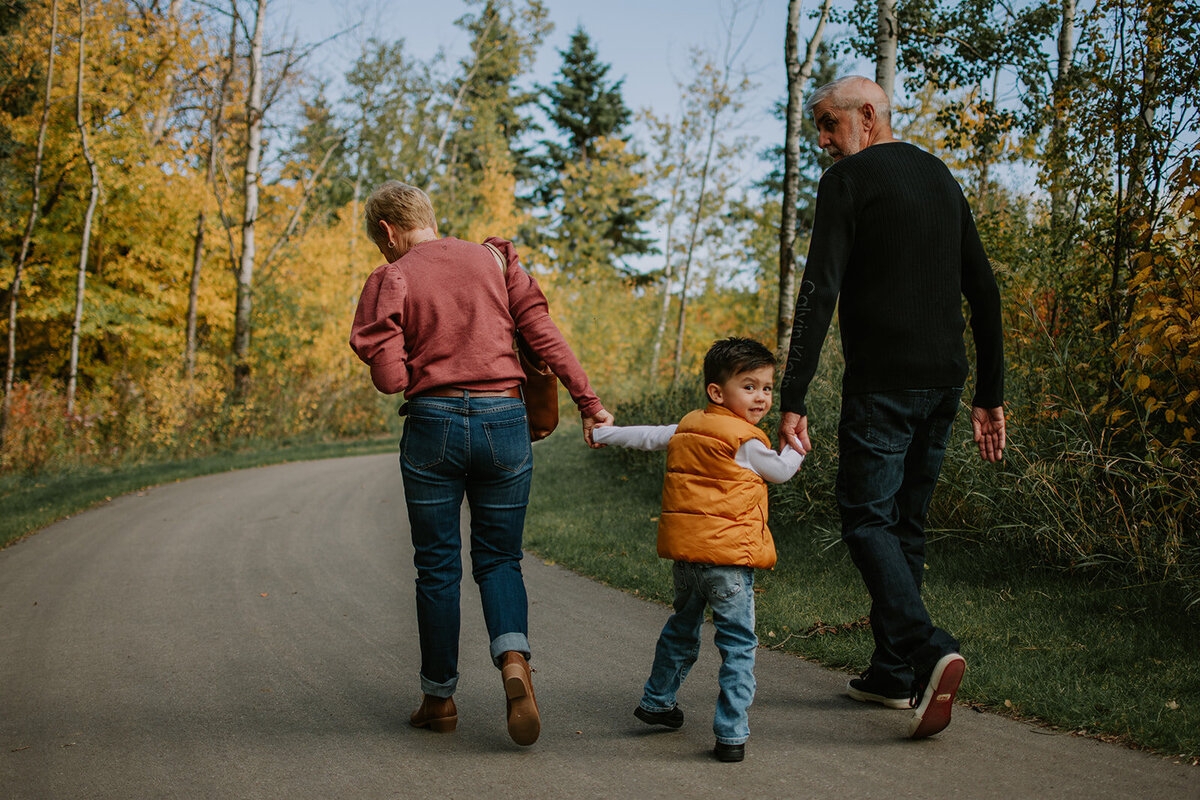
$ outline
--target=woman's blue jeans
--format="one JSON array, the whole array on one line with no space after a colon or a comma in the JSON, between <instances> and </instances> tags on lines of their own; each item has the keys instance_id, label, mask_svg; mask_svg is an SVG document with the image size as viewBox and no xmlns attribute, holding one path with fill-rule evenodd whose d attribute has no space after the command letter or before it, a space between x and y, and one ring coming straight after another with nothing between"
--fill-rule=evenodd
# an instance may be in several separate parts
<instances>
[{"instance_id":1,"label":"woman's blue jeans","mask_svg":"<svg viewBox=\"0 0 1200 800\"><path fill-rule=\"evenodd\" d=\"M532 456L526 411L521 399L501 397L472 398L462 397L427 397L410 400L400 445L401 473L415 552L417 613L421 653L421 684L423 693L449 698L456 689L460 620L461 549L460 512L464 495L470 508L470 551L473 577L479 588L494 664L505 651L516 650L529 656L527 601L521 570L523 528L532 475Z\"/></svg>"},{"instance_id":2,"label":"woman's blue jeans","mask_svg":"<svg viewBox=\"0 0 1200 800\"><path fill-rule=\"evenodd\" d=\"M718 678L720 688L712 727L717 741L726 744L742 744L749 738L748 711L756 690L754 667L758 641L755 632L754 571L751 567L711 565L676 561L673 567L675 613L668 619L657 642L651 674L645 685L641 706L651 712L667 711L675 707L677 691L698 657L706 605L712 608L716 644L722 660Z\"/></svg>"},{"instance_id":3,"label":"woman's blue jeans","mask_svg":"<svg viewBox=\"0 0 1200 800\"><path fill-rule=\"evenodd\" d=\"M839 430L839 468L837 478L837 498L842 521L842 536L871 596L870 620L876 646L870 664L872 682L884 688L908 691L915 676L921 680L941 656L958 650L958 642L944 630L934 627L920 595L925 559L925 523L932 494L939 475L951 427L961 398L961 388L938 388L844 395Z\"/></svg>"}]
</instances>

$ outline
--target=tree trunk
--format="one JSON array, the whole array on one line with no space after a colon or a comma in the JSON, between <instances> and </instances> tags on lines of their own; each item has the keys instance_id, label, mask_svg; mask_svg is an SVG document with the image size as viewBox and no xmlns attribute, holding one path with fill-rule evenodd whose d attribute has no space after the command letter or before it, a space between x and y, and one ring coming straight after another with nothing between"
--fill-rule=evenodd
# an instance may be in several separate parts
<instances>
[{"instance_id":1,"label":"tree trunk","mask_svg":"<svg viewBox=\"0 0 1200 800\"><path fill-rule=\"evenodd\" d=\"M1067 134L1067 113L1069 102L1069 82L1074 52L1075 0L1061 0L1061 20L1057 43L1057 69L1053 84L1053 110L1048 145L1048 158L1050 173L1051 217L1052 234L1056 240L1060 240L1061 230L1067 219L1067 191L1065 181L1067 170L1066 138Z\"/></svg>"},{"instance_id":2,"label":"tree trunk","mask_svg":"<svg viewBox=\"0 0 1200 800\"><path fill-rule=\"evenodd\" d=\"M151 119L150 140L153 146L157 146L162 140L166 132L166 125L170 115L170 111L175 98L176 88L179 82L178 78L172 77L168 82L167 91L164 99L160 105L154 112ZM183 0L171 0L166 15L166 24L171 27L178 42L179 30L179 16Z\"/></svg>"},{"instance_id":3,"label":"tree trunk","mask_svg":"<svg viewBox=\"0 0 1200 800\"><path fill-rule=\"evenodd\" d=\"M876 30L875 34L876 52L876 82L884 90L890 105L893 101L897 59L898 37L898 24L895 10L896 0L877 0Z\"/></svg>"},{"instance_id":4,"label":"tree trunk","mask_svg":"<svg viewBox=\"0 0 1200 800\"><path fill-rule=\"evenodd\" d=\"M3 401L0 407L0 448L2 448L11 409L11 397L15 379L16 337L19 297L24 269L28 256L39 210L40 196L40 181L52 94L55 48L55 41L57 34L57 0L51 0L51 26L47 48L47 66L45 94L38 132L32 181L32 197L18 259L14 267L14 276L10 289L8 316L8 333L6 366L3 389Z\"/></svg>"},{"instance_id":5,"label":"tree trunk","mask_svg":"<svg viewBox=\"0 0 1200 800\"><path fill-rule=\"evenodd\" d=\"M322 160L309 178L302 181L302 197L295 207L283 232L269 250L263 262L263 269L266 275L270 275L275 258L295 233L295 231L320 178L337 149L345 140L344 136L339 136L329 147L323 156Z\"/></svg>"},{"instance_id":6,"label":"tree trunk","mask_svg":"<svg viewBox=\"0 0 1200 800\"><path fill-rule=\"evenodd\" d=\"M188 303L184 371L188 381L194 377L197 348L198 295L205 250L206 213L202 204L198 212L193 254L193 261ZM231 17L227 62L223 69L214 107L210 119L210 138L207 156L206 183L216 192L216 170L218 145L223 126L223 109L236 59L237 29L238 18L235 12Z\"/></svg>"},{"instance_id":7,"label":"tree trunk","mask_svg":"<svg viewBox=\"0 0 1200 800\"><path fill-rule=\"evenodd\" d=\"M798 48L801 0L789 0L788 22L785 40L785 62L788 84L788 96L784 156L784 172L779 259L779 291L776 333L777 353L781 359L785 358L789 345L794 312L795 278L795 248L799 178L800 137L803 117L802 97L812 72L831 8L832 0L824 0L817 26L807 45L806 60L802 66L799 62Z\"/></svg>"},{"instance_id":8,"label":"tree trunk","mask_svg":"<svg viewBox=\"0 0 1200 800\"><path fill-rule=\"evenodd\" d=\"M670 284L673 277L673 265L672 256L674 225L680 203L680 194L683 177L686 172L686 148L680 147L680 161L671 190L667 215L667 228L664 248L665 260L660 312L653 342L651 365L649 374L652 384L656 385L661 354L661 346L664 339L671 297Z\"/></svg>"},{"instance_id":9,"label":"tree trunk","mask_svg":"<svg viewBox=\"0 0 1200 800\"><path fill-rule=\"evenodd\" d=\"M67 411L68 415L74 414L81 332L86 284L86 271L93 218L101 188L97 164L90 151L83 111L83 77L85 65L85 16L87 5L86 0L81 0L79 8L79 52L76 94L76 122L80 134L82 153L90 172L90 189L89 202L84 218L79 265L77 275L76 298L70 345L70 356L67 391Z\"/></svg>"},{"instance_id":10,"label":"tree trunk","mask_svg":"<svg viewBox=\"0 0 1200 800\"><path fill-rule=\"evenodd\" d=\"M677 386L681 377L683 352L686 326L687 296L688 282L693 261L694 253L698 238L699 227L703 217L707 188L707 181L711 165L712 154L715 146L720 108L712 108L705 155L701 170L698 197L688 241L687 253L682 271L672 386Z\"/></svg>"},{"instance_id":11,"label":"tree trunk","mask_svg":"<svg viewBox=\"0 0 1200 800\"><path fill-rule=\"evenodd\" d=\"M1141 91L1137 93L1137 114L1134 120L1134 140L1129 177L1127 200L1131 222L1143 217L1153 219L1157 210L1154 206L1155 193L1148 190L1146 183L1152 164L1155 119L1160 102L1162 69L1163 11L1158 3L1149 3L1145 8L1146 39L1142 66Z\"/></svg>"},{"instance_id":12,"label":"tree trunk","mask_svg":"<svg viewBox=\"0 0 1200 800\"><path fill-rule=\"evenodd\" d=\"M237 276L237 291L233 350L234 362L234 399L239 402L244 400L248 392L251 367L250 360L252 287L255 253L255 225L258 212L258 186L262 139L263 116L262 61L266 6L267 0L258 0L256 17L249 58L249 84L246 105L247 129L247 151L244 176L245 204L243 218L240 266Z\"/></svg>"}]
</instances>

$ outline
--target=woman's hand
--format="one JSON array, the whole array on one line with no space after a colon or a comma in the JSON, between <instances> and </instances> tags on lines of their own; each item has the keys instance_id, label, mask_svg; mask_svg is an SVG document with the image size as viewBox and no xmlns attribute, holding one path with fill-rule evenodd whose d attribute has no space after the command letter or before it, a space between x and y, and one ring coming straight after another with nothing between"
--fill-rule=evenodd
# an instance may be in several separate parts
<instances>
[{"instance_id":1,"label":"woman's hand","mask_svg":"<svg viewBox=\"0 0 1200 800\"><path fill-rule=\"evenodd\" d=\"M602 408L595 415L582 417L583 430L585 441L590 448L597 449L607 446L602 444L598 444L593 441L592 432L595 427L609 426L614 424L614 416L606 410Z\"/></svg>"}]
</instances>

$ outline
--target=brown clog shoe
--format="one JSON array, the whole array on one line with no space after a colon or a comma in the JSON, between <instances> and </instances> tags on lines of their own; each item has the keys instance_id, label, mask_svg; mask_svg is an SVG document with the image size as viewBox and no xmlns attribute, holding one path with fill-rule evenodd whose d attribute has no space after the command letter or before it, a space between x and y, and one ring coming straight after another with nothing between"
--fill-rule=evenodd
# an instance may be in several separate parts
<instances>
[{"instance_id":1,"label":"brown clog shoe","mask_svg":"<svg viewBox=\"0 0 1200 800\"><path fill-rule=\"evenodd\" d=\"M525 746L531 745L538 739L540 732L540 716L533 690L529 663L519 651L507 651L501 655L501 669L507 704L507 725L509 734L515 743Z\"/></svg>"},{"instance_id":2,"label":"brown clog shoe","mask_svg":"<svg viewBox=\"0 0 1200 800\"><path fill-rule=\"evenodd\" d=\"M451 732L456 729L457 721L457 713L455 704L452 697L443 698L425 694L421 704L417 710L413 712L410 718L410 722L414 727L427 728L435 732L442 733Z\"/></svg>"}]
</instances>

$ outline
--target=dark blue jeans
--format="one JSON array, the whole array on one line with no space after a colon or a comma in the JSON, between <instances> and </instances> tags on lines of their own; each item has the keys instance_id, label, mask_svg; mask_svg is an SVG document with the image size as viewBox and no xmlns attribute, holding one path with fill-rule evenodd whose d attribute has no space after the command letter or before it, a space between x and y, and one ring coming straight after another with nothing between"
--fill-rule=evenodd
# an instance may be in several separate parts
<instances>
[{"instance_id":1,"label":"dark blue jeans","mask_svg":"<svg viewBox=\"0 0 1200 800\"><path fill-rule=\"evenodd\" d=\"M470 510L470 551L473 577L479 588L494 663L509 649L529 655L527 600L521 569L523 527L532 477L532 457L527 418L522 400L514 398L434 397L411 399L400 445L401 472L415 553L417 613L421 653L421 691L440 697L450 697L456 688L460 619L461 550L460 515L464 495Z\"/></svg>"},{"instance_id":2,"label":"dark blue jeans","mask_svg":"<svg viewBox=\"0 0 1200 800\"><path fill-rule=\"evenodd\" d=\"M931 496L939 474L952 424L961 396L961 388L938 388L844 395L838 436L840 461L837 479L837 496L842 522L842 536L871 596L870 622L876 643L870 666L873 682L902 691L910 688L915 674L922 678L942 655L958 651L959 644L951 635L933 625L920 595L925 559L925 524Z\"/></svg>"}]
</instances>

